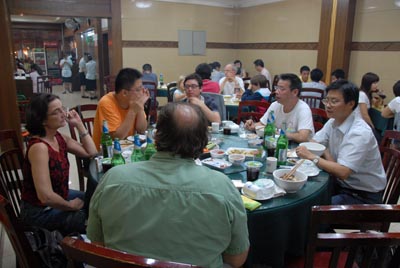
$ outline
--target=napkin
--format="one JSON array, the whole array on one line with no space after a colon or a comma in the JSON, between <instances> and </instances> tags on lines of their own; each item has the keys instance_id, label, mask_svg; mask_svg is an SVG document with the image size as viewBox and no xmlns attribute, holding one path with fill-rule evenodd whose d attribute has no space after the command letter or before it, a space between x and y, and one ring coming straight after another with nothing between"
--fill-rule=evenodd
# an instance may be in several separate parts
<instances>
[{"instance_id":1,"label":"napkin","mask_svg":"<svg viewBox=\"0 0 400 268\"><path fill-rule=\"evenodd\" d=\"M286 191L274 183L274 198L277 197L282 196L286 194Z\"/></svg>"},{"instance_id":2,"label":"napkin","mask_svg":"<svg viewBox=\"0 0 400 268\"><path fill-rule=\"evenodd\" d=\"M241 195L242 200L244 204L245 208L251 211L255 210L256 209L261 206L261 203L251 199L245 196Z\"/></svg>"}]
</instances>

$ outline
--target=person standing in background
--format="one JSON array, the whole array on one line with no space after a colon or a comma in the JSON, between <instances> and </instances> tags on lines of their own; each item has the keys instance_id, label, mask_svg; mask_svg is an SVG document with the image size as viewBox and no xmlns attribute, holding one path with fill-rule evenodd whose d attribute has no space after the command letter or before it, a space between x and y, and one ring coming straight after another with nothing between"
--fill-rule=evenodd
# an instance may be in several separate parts
<instances>
[{"instance_id":1,"label":"person standing in background","mask_svg":"<svg viewBox=\"0 0 400 268\"><path fill-rule=\"evenodd\" d=\"M93 59L91 55L90 54L86 56L88 61L86 64L86 90L89 91L90 95L90 99L96 99L96 63Z\"/></svg>"},{"instance_id":2,"label":"person standing in background","mask_svg":"<svg viewBox=\"0 0 400 268\"><path fill-rule=\"evenodd\" d=\"M272 85L272 81L270 72L264 67L264 63L263 60L259 59L258 59L254 61L255 68L258 73L264 75L267 79L269 82L270 87Z\"/></svg>"},{"instance_id":3,"label":"person standing in background","mask_svg":"<svg viewBox=\"0 0 400 268\"><path fill-rule=\"evenodd\" d=\"M61 73L63 82L63 86L64 90L62 93L62 94L66 94L68 90L68 92L72 93L72 71L71 69L73 64L71 58L65 53L64 52L64 57L60 62Z\"/></svg>"},{"instance_id":4,"label":"person standing in background","mask_svg":"<svg viewBox=\"0 0 400 268\"><path fill-rule=\"evenodd\" d=\"M158 85L158 81L157 74L153 73L152 70L152 65L147 63L142 66L142 81L150 81L155 82L156 85ZM148 88L150 87L148 86L147 86Z\"/></svg>"},{"instance_id":5,"label":"person standing in background","mask_svg":"<svg viewBox=\"0 0 400 268\"><path fill-rule=\"evenodd\" d=\"M87 57L87 53L85 52L79 62L79 71L80 85L81 97L84 98L88 98L88 97L85 92L86 86L86 67Z\"/></svg>"},{"instance_id":6,"label":"person standing in background","mask_svg":"<svg viewBox=\"0 0 400 268\"><path fill-rule=\"evenodd\" d=\"M33 93L37 93L37 78L41 76L43 74L41 69L40 68L37 64L33 63L30 68L32 70L30 74L29 74L32 81L32 87Z\"/></svg>"}]
</instances>

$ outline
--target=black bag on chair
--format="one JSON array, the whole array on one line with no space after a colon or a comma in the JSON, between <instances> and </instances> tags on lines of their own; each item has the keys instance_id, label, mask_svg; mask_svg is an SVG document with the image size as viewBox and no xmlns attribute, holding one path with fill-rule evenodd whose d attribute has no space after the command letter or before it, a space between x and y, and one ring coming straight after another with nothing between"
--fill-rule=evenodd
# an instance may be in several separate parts
<instances>
[{"instance_id":1,"label":"black bag on chair","mask_svg":"<svg viewBox=\"0 0 400 268\"><path fill-rule=\"evenodd\" d=\"M31 231L26 231L25 234L34 252L39 255L39 257L42 263L42 268L67 268L67 259L62 249L60 244L63 238L62 234L58 230L50 231L46 229L38 227L32 227Z\"/></svg>"}]
</instances>

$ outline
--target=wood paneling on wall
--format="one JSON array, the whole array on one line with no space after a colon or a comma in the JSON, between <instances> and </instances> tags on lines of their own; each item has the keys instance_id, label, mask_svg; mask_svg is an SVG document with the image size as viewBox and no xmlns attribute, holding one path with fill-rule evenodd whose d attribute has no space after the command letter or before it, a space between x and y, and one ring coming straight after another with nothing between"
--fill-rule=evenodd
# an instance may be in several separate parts
<instances>
[{"instance_id":1,"label":"wood paneling on wall","mask_svg":"<svg viewBox=\"0 0 400 268\"><path fill-rule=\"evenodd\" d=\"M94 1L86 0L75 1L55 0L7 0L7 4L9 8L11 14L18 14L41 15L48 15L50 12L52 16L62 16L87 17L111 17L111 7L110 0L98 0ZM114 0L115 2L120 0Z\"/></svg>"},{"instance_id":2,"label":"wood paneling on wall","mask_svg":"<svg viewBox=\"0 0 400 268\"><path fill-rule=\"evenodd\" d=\"M20 132L20 122L16 99L16 86L15 86L13 64L14 60L12 51L11 34L10 30L11 26L10 18L7 7L6 0L0 0L0 31L2 34L2 40L0 43L0 62L6 63L2 67L2 77L0 80L0 112L1 116L0 125L0 129L15 129L19 136Z\"/></svg>"},{"instance_id":3,"label":"wood paneling on wall","mask_svg":"<svg viewBox=\"0 0 400 268\"><path fill-rule=\"evenodd\" d=\"M358 51L400 51L400 42L352 42L351 49L351 50Z\"/></svg>"}]
</instances>

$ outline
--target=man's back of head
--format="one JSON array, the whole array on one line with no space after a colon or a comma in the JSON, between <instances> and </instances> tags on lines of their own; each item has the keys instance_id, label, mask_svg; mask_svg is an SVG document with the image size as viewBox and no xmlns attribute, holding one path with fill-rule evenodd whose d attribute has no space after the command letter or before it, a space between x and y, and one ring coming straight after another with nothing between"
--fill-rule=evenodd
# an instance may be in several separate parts
<instances>
[{"instance_id":1,"label":"man's back of head","mask_svg":"<svg viewBox=\"0 0 400 268\"><path fill-rule=\"evenodd\" d=\"M204 114L198 106L183 102L172 102L174 103L169 103L161 109L158 117L157 126L157 131L155 137L158 151L164 151L179 155L184 158L196 158L203 152L203 148L207 145L208 139L208 121Z\"/></svg>"},{"instance_id":2,"label":"man's back of head","mask_svg":"<svg viewBox=\"0 0 400 268\"><path fill-rule=\"evenodd\" d=\"M151 73L152 72L152 68L151 64L146 63L146 65L145 63L142 67L143 72Z\"/></svg>"},{"instance_id":3,"label":"man's back of head","mask_svg":"<svg viewBox=\"0 0 400 268\"><path fill-rule=\"evenodd\" d=\"M142 74L138 70L131 68L124 68L119 71L119 72L116 78L115 83L115 93L117 94L123 90L123 89L130 90L136 81L142 77Z\"/></svg>"},{"instance_id":4,"label":"man's back of head","mask_svg":"<svg viewBox=\"0 0 400 268\"><path fill-rule=\"evenodd\" d=\"M195 72L197 74L203 79L210 79L211 74L212 70L211 66L209 64L205 63L201 63L196 67Z\"/></svg>"},{"instance_id":5,"label":"man's back of head","mask_svg":"<svg viewBox=\"0 0 400 268\"><path fill-rule=\"evenodd\" d=\"M316 68L311 71L311 80L315 82L317 82L321 81L322 77L323 77L323 73L321 69Z\"/></svg>"}]
</instances>

